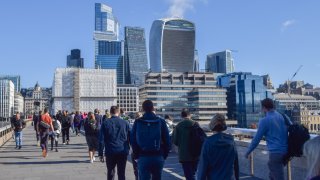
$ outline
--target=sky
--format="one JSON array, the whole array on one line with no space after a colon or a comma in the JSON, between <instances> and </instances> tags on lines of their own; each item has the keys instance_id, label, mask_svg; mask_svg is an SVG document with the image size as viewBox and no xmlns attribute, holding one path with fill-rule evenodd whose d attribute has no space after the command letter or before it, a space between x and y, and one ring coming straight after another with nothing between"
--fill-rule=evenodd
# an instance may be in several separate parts
<instances>
[{"instance_id":1,"label":"sky","mask_svg":"<svg viewBox=\"0 0 320 180\"><path fill-rule=\"evenodd\" d=\"M94 43L93 39L94 23L94 3L104 3L112 7L114 13L121 25L120 37L123 39L124 26L139 26L145 28L148 47L149 33L153 21L165 17L182 17L195 23L196 27L196 47L199 51L200 69L204 69L206 55L226 49L232 49L235 63L236 72L251 72L258 75L269 74L275 86L291 78L300 65L304 65L293 80L301 80L320 87L320 60L319 56L320 48L320 1L316 0L301 1L296 0L173 0L59 0L0 0L0 75L20 75L22 80L22 87L33 87L38 80L41 87L51 87L55 68L66 66L66 58L71 49L80 49L85 62L85 67L94 68Z\"/></svg>"}]
</instances>

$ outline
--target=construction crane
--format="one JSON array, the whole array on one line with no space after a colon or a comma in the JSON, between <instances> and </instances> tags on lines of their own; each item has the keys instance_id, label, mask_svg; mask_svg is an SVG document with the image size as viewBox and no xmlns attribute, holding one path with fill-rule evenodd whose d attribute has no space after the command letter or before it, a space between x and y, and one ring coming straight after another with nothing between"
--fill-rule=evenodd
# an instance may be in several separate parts
<instances>
[{"instance_id":1,"label":"construction crane","mask_svg":"<svg viewBox=\"0 0 320 180\"><path fill-rule=\"evenodd\" d=\"M291 94L291 88L290 90L291 86L290 88L291 82L293 79L301 69L303 66L304 65L300 65L298 69L297 69L293 75L290 80L289 79L287 84L288 88L288 94L291 99L290 92Z\"/></svg>"}]
</instances>

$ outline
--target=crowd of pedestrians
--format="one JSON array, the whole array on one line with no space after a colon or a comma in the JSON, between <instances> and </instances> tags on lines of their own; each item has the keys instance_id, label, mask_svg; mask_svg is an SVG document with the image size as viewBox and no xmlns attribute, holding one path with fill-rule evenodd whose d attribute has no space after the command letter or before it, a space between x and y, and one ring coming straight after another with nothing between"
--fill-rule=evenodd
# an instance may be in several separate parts
<instances>
[{"instance_id":1,"label":"crowd of pedestrians","mask_svg":"<svg viewBox=\"0 0 320 180\"><path fill-rule=\"evenodd\" d=\"M238 154L233 135L224 132L227 128L225 116L217 113L210 121L209 125L212 135L208 137L197 122L193 120L188 108L181 111L181 120L177 125L173 124L170 115L163 118L156 114L152 100L145 100L142 105L143 113L136 112L134 124L130 124L129 118L118 106L113 106L102 115L97 108L94 112L82 113L78 111L70 114L66 111L59 111L55 116L49 116L48 109L33 115L33 123L37 142L41 147L44 159L48 154L48 139L51 139L51 151L58 151L58 139L62 133L62 143L68 145L70 141L70 130L74 132L76 136L80 136L80 131L83 126L87 143L90 164L95 161L95 153L98 152L99 160L106 163L107 175L107 180L113 180L117 174L118 180L125 180L126 164L129 156L132 162L136 180L160 180L165 162L171 150L172 144L177 147L179 160L186 180L207 180L220 180L239 179L239 167ZM260 120L257 132L245 154L245 158L249 158L264 136L269 153L268 167L269 171L269 179L274 180L284 180L284 158L288 151L288 127L284 115L276 111L272 100L267 98L261 102L262 110L266 116ZM303 153L307 157L308 171L307 180L320 180L320 136L308 141L303 145ZM15 133L16 149L22 149L22 130L26 125L21 119L18 112L11 121Z\"/></svg>"}]
</instances>

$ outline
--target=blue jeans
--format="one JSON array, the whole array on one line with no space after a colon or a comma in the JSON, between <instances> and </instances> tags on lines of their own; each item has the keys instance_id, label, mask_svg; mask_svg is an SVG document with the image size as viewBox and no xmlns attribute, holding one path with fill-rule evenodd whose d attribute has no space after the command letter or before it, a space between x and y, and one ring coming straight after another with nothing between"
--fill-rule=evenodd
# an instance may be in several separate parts
<instances>
[{"instance_id":1,"label":"blue jeans","mask_svg":"<svg viewBox=\"0 0 320 180\"><path fill-rule=\"evenodd\" d=\"M139 180L150 180L152 176L152 180L161 180L162 169L163 169L164 164L164 160L163 156L140 156L138 160L138 166Z\"/></svg>"},{"instance_id":2,"label":"blue jeans","mask_svg":"<svg viewBox=\"0 0 320 180\"><path fill-rule=\"evenodd\" d=\"M186 180L195 180L196 178L196 173L197 169L198 161L194 161L196 162L182 162L182 166Z\"/></svg>"},{"instance_id":3,"label":"blue jeans","mask_svg":"<svg viewBox=\"0 0 320 180\"><path fill-rule=\"evenodd\" d=\"M284 180L284 170L283 159L284 155L282 154L274 153L270 153L269 156L268 166L269 168L269 176L270 180Z\"/></svg>"},{"instance_id":4,"label":"blue jeans","mask_svg":"<svg viewBox=\"0 0 320 180\"><path fill-rule=\"evenodd\" d=\"M16 147L18 147L22 146L22 132L21 131L19 132L15 132L15 137Z\"/></svg>"}]
</instances>

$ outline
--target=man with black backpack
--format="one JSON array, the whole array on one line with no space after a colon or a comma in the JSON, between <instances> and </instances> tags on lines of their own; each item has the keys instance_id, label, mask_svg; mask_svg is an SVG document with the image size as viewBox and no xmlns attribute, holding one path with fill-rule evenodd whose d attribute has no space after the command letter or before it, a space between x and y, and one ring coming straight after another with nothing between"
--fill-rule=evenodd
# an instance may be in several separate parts
<instances>
[{"instance_id":1,"label":"man with black backpack","mask_svg":"<svg viewBox=\"0 0 320 180\"><path fill-rule=\"evenodd\" d=\"M12 116L11 124L12 122L12 126L14 130L16 145L16 149L21 149L22 147L22 129L25 128L26 124L20 117L20 113L18 111L13 118Z\"/></svg>"},{"instance_id":2,"label":"man with black backpack","mask_svg":"<svg viewBox=\"0 0 320 180\"><path fill-rule=\"evenodd\" d=\"M160 180L165 159L167 158L171 147L171 145L168 128L164 119L160 118L154 113L154 108L152 100L147 100L143 102L142 107L145 113L142 118L136 119L132 128L130 141L132 146L133 152L138 160L138 165L139 179L143 180L147 180L152 178L154 180Z\"/></svg>"},{"instance_id":3,"label":"man with black backpack","mask_svg":"<svg viewBox=\"0 0 320 180\"><path fill-rule=\"evenodd\" d=\"M251 153L258 145L263 136L265 136L269 153L269 159L268 163L269 171L269 175L270 179L275 180L284 180L284 170L283 159L286 154L288 150L288 129L285 122L283 116L274 109L274 104L272 99L267 98L261 101L262 109L266 114L266 116L260 120L257 132L251 143L245 156L248 158Z\"/></svg>"},{"instance_id":4,"label":"man with black backpack","mask_svg":"<svg viewBox=\"0 0 320 180\"><path fill-rule=\"evenodd\" d=\"M66 142L68 146L70 140L69 133L71 125L71 118L72 117L68 116L67 111L63 111L63 115L61 117L62 133L62 137L63 143L65 146Z\"/></svg>"},{"instance_id":5,"label":"man with black backpack","mask_svg":"<svg viewBox=\"0 0 320 180\"><path fill-rule=\"evenodd\" d=\"M79 136L79 134L81 126L82 117L79 112L80 111L76 111L76 113L74 117L74 121L73 122L76 134L76 136Z\"/></svg>"},{"instance_id":6,"label":"man with black backpack","mask_svg":"<svg viewBox=\"0 0 320 180\"><path fill-rule=\"evenodd\" d=\"M173 133L173 143L178 147L179 161L182 165L182 166L186 180L195 180L196 178L197 167L199 158L201 151L202 145L206 138L206 135L197 122L192 120L190 112L186 109L183 109L181 113L181 117L183 120L179 122L175 129Z\"/></svg>"}]
</instances>

